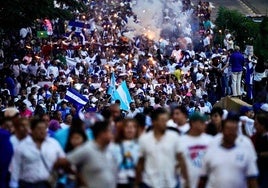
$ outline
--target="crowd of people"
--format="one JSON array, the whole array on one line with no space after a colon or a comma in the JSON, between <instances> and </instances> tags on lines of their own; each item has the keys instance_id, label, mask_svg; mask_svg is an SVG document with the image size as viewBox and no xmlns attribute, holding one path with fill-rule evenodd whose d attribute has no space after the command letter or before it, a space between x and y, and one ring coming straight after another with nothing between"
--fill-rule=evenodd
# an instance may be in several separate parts
<instances>
[{"instance_id":1,"label":"crowd of people","mask_svg":"<svg viewBox=\"0 0 268 188\"><path fill-rule=\"evenodd\" d=\"M244 52L236 45L235 38L227 28L224 32L223 46L214 43L214 25L210 18L212 7L210 3L200 1L196 6L189 0L182 1L181 14L191 12L191 32L183 32L184 28L177 27L177 31L170 36L162 32L160 39L155 39L145 34L129 38L128 23L132 18L137 25L141 20L132 9L137 2L132 0L116 1L106 1L97 0L85 2L89 12L74 13L77 19L69 23L59 19L53 20L46 19L40 20L33 27L23 28L17 33L7 33L1 38L0 55L0 108L1 112L0 149L3 154L1 161L0 187L42 188L52 186L46 181L57 174L57 187L149 187L170 188L183 186L188 187L203 187L207 184L213 187L245 187L247 182L250 187L268 187L267 164L267 129L268 97L267 74L265 63L248 50ZM237 115L218 107L212 106L224 96L240 97L254 107L242 106ZM117 88L125 81L132 99L126 110L119 106L123 101L113 99L109 90L112 84L112 74L115 78L114 83ZM65 96L70 88L75 90L89 101L83 107L79 107ZM35 32L44 30L48 36L44 38ZM175 21L164 17L163 23ZM177 2L169 0L169 4ZM167 14L172 11L163 11Z\"/></svg>"}]
</instances>

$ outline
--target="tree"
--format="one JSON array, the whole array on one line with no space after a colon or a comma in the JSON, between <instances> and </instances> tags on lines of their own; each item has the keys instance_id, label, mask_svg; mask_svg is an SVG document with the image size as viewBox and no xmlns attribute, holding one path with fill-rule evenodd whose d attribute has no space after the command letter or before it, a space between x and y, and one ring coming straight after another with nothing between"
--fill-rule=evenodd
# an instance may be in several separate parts
<instances>
[{"instance_id":1,"label":"tree","mask_svg":"<svg viewBox=\"0 0 268 188\"><path fill-rule=\"evenodd\" d=\"M243 50L245 47L245 45L253 45L254 47L254 52L258 58L259 56L261 61L267 61L268 59L268 19L266 16L261 23L256 23L239 12L235 10L230 10L223 7L219 7L218 15L215 21L216 27L217 25L217 30L222 32L226 29L228 29L232 32L235 37L236 44L240 46ZM223 38L222 33L220 33L220 38L218 35L217 40L222 40Z\"/></svg>"},{"instance_id":2,"label":"tree","mask_svg":"<svg viewBox=\"0 0 268 188\"><path fill-rule=\"evenodd\" d=\"M253 45L259 33L260 24L254 22L250 19L246 17L242 14L236 10L231 10L223 7L219 7L218 15L215 21L215 23L217 26L219 30L224 31L225 29L229 29L233 34L235 37L236 44L243 48L246 45Z\"/></svg>"},{"instance_id":3,"label":"tree","mask_svg":"<svg viewBox=\"0 0 268 188\"><path fill-rule=\"evenodd\" d=\"M79 11L83 11L87 8L82 2L75 0L56 0L55 2L61 6L56 7L53 0L0 0L0 24L3 30L12 30L17 29L23 27L27 27L32 25L36 19L44 18L46 17L50 19L56 18L69 19L73 18L73 12L77 10ZM62 6L69 7L64 9L63 10Z\"/></svg>"},{"instance_id":4,"label":"tree","mask_svg":"<svg viewBox=\"0 0 268 188\"><path fill-rule=\"evenodd\" d=\"M268 63L268 31L268 18L266 17L265 17L260 25L260 31L257 39L255 43L256 55L262 59L260 60L266 61L264 62Z\"/></svg>"}]
</instances>

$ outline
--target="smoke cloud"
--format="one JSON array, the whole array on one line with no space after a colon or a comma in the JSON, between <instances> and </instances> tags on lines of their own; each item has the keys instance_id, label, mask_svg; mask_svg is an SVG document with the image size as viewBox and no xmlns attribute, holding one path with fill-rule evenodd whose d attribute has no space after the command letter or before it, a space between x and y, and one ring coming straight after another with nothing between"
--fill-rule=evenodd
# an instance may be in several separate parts
<instances>
[{"instance_id":1,"label":"smoke cloud","mask_svg":"<svg viewBox=\"0 0 268 188\"><path fill-rule=\"evenodd\" d=\"M165 39L173 37L177 38L181 35L191 37L191 27L190 23L193 10L183 11L183 5L181 0L138 0L133 3L133 8L132 6L133 11L137 17L137 19L130 19L128 23L128 28L129 32L125 35L131 38L134 36L144 35L153 40L156 41L160 40L161 38L165 38Z\"/></svg>"}]
</instances>

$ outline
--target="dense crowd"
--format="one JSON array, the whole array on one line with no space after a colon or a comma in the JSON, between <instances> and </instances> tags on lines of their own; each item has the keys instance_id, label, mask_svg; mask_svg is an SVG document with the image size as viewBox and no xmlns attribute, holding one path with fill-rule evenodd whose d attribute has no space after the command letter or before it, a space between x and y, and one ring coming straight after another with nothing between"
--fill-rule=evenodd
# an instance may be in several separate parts
<instances>
[{"instance_id":1,"label":"dense crowd","mask_svg":"<svg viewBox=\"0 0 268 188\"><path fill-rule=\"evenodd\" d=\"M189 0L183 0L180 14L190 14L189 21L190 28L182 28L180 23L172 19L173 12L166 8L163 13L163 23L176 23L175 31L170 32L163 29L158 40L147 33L130 38L131 31L128 24L131 20L138 25L141 20L133 11L136 1L129 0L119 1L106 1L96 0L87 2L88 12L75 13L76 20L68 22L59 19L53 20L46 19L39 20L31 27L23 28L17 33L5 33L1 39L0 54L0 70L1 150L4 154L0 164L5 167L0 177L0 187L42 188L47 186L47 178L57 172L57 187L135 187L133 186L167 188L183 186L190 187L205 186L206 182L213 187L231 187L228 181L232 182L233 187L245 187L246 179L251 187L256 186L256 177L261 188L267 186L267 129L268 98L267 73L264 61L260 60L249 50L242 52L235 42L235 36L227 29L223 33L223 46L214 43L214 25L210 18L212 7L210 3L200 1L196 6ZM242 106L239 112L239 116L213 105L225 95L243 99L254 107ZM126 110L121 105L123 101L115 100L109 91L113 81L111 76L115 76L115 86L119 87L125 81L132 99ZM74 101L67 100L66 94L71 87L88 100L84 106L78 107ZM219 146L223 138L222 148L238 148L229 154ZM179 161L180 173L174 169ZM230 155L226 162L221 156ZM214 162L214 157L223 160ZM169 0L170 4L179 2ZM232 168L236 174L229 173ZM222 168L226 164L229 169ZM41 34L36 32L45 30ZM236 155L237 159L231 160Z\"/></svg>"}]
</instances>

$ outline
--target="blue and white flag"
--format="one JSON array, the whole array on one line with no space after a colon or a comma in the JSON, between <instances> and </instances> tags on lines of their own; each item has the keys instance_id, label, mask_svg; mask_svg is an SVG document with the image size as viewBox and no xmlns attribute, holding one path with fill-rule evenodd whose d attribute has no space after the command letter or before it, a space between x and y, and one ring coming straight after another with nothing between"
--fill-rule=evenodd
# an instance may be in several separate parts
<instances>
[{"instance_id":1,"label":"blue and white flag","mask_svg":"<svg viewBox=\"0 0 268 188\"><path fill-rule=\"evenodd\" d=\"M107 93L107 94L111 95L112 100L114 100L113 97L114 93L116 90L116 81L114 72L112 72L109 86Z\"/></svg>"},{"instance_id":2,"label":"blue and white flag","mask_svg":"<svg viewBox=\"0 0 268 188\"><path fill-rule=\"evenodd\" d=\"M129 105L132 101L132 99L128 89L127 85L125 81L124 80L114 93L112 97L115 100L120 100L120 108L127 111L128 110L130 109Z\"/></svg>"},{"instance_id":3,"label":"blue and white flag","mask_svg":"<svg viewBox=\"0 0 268 188\"><path fill-rule=\"evenodd\" d=\"M71 103L78 109L82 108L85 104L86 105L89 100L84 96L81 94L76 90L72 88L69 88L67 91L66 96L65 94L65 99L69 102Z\"/></svg>"}]
</instances>

